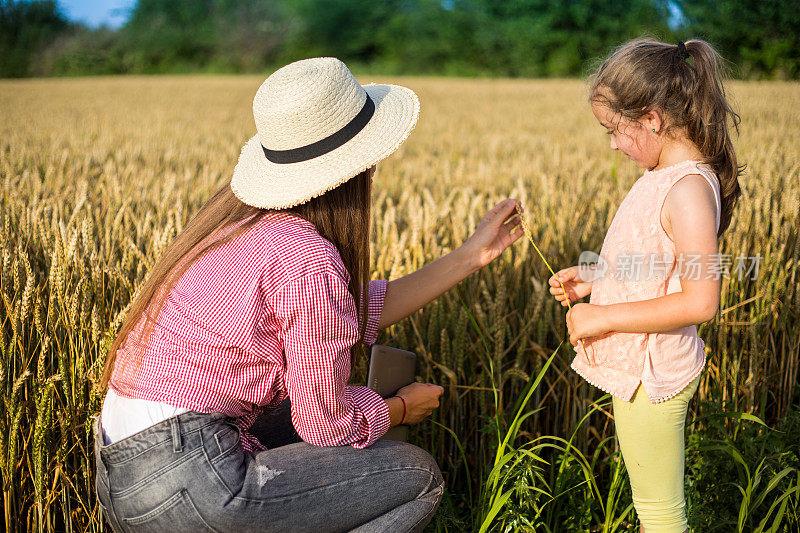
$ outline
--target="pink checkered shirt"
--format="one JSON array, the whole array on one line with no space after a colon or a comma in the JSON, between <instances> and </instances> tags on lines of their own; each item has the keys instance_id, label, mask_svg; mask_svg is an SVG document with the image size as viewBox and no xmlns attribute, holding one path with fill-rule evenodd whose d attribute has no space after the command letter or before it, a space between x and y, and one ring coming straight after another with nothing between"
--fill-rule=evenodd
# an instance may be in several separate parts
<instances>
[{"instance_id":1,"label":"pink checkered shirt","mask_svg":"<svg viewBox=\"0 0 800 533\"><path fill-rule=\"evenodd\" d=\"M204 413L221 412L238 419L245 451L265 449L247 430L261 413L275 408L289 395L292 403L292 421L299 435L307 442L319 446L351 445L360 449L373 443L388 430L390 423L387 404L379 395L367 387L346 385L350 372L350 347L359 340L356 304L348 290L349 275L335 246L320 235L311 223L288 214L270 214L233 240L203 256L189 267L169 292L138 365L128 344L137 337L144 323L142 319L120 349L109 386L122 396L162 402ZM370 281L365 343L374 344L385 295L387 280Z\"/></svg>"}]
</instances>

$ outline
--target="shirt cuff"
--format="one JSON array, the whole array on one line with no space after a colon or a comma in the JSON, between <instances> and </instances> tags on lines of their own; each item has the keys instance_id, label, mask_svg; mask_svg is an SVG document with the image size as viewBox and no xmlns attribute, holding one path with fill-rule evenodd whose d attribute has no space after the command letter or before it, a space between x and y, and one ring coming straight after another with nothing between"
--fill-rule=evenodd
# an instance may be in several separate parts
<instances>
[{"instance_id":1,"label":"shirt cuff","mask_svg":"<svg viewBox=\"0 0 800 533\"><path fill-rule=\"evenodd\" d=\"M368 433L366 439L352 444L353 448L364 448L372 444L385 434L390 429L390 423L389 408L386 402L379 394L365 386L347 386L349 392L355 409L361 411L363 418L367 423L367 427Z\"/></svg>"},{"instance_id":2,"label":"shirt cuff","mask_svg":"<svg viewBox=\"0 0 800 533\"><path fill-rule=\"evenodd\" d=\"M378 332L378 326L382 314L388 282L388 280L375 280L369 282L369 295L367 307L367 318L363 341L367 346L376 343Z\"/></svg>"}]
</instances>

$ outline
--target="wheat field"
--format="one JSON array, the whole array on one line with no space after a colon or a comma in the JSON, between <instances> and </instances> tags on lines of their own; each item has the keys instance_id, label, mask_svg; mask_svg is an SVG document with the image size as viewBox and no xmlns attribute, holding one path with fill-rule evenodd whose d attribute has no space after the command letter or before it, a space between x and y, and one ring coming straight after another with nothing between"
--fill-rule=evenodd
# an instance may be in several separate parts
<instances>
[{"instance_id":1,"label":"wheat field","mask_svg":"<svg viewBox=\"0 0 800 533\"><path fill-rule=\"evenodd\" d=\"M101 408L102 394L95 386L107 350L135 291L163 250L214 190L228 182L242 145L255 131L250 104L263 77L173 76L0 81L0 178L2 182L1 365L3 406L0 415L0 458L6 531L103 530L94 498L91 418ZM373 276L395 278L422 266L463 242L488 208L506 196L522 200L535 241L555 269L576 264L581 250L598 250L615 210L641 171L607 146L608 140L590 113L585 86L580 80L483 80L359 77L359 81L404 84L419 93L422 109L418 127L402 148L379 166L374 185ZM800 254L800 83L732 82L728 91L743 120L736 150L748 169L742 181L744 194L720 246L724 254L762 257L758 279L725 279L719 315L698 330L707 343L708 363L697 400L713 399L731 411L757 413L769 423L782 417L796 400L800 357L800 292L797 287ZM413 438L436 457L451 491L463 493L489 460L490 413L507 410L565 336L564 311L550 299L545 285L549 273L528 242L521 241L498 260L416 314L383 333L379 340L420 354L419 377L445 386L442 405L433 418L453 434L429 422L415 429ZM526 420L521 436L570 435L601 394L568 369L573 351L561 347L531 401L542 408ZM586 452L614 433L607 410L596 410L576 435L576 447Z\"/></svg>"}]
</instances>

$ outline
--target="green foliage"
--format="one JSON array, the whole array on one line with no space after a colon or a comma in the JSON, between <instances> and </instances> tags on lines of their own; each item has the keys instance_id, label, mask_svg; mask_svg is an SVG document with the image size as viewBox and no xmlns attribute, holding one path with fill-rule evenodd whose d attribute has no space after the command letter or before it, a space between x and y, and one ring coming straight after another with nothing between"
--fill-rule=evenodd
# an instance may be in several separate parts
<instances>
[{"instance_id":1,"label":"green foliage","mask_svg":"<svg viewBox=\"0 0 800 533\"><path fill-rule=\"evenodd\" d=\"M727 59L742 66L739 73L746 76L796 78L800 75L800 3L783 1L641 0L610 2L603 0L576 0L565 2L546 0L313 0L138 0L126 25L116 32L70 24L57 11L55 2L2 0L0 11L0 57L4 58L0 70L2 76L190 72L263 72L290 61L311 56L335 56L362 70L396 73L544 77L581 75L619 43L644 34L669 41L697 36L711 40ZM670 6L681 9L680 25L671 24Z\"/></svg>"},{"instance_id":2,"label":"green foliage","mask_svg":"<svg viewBox=\"0 0 800 533\"><path fill-rule=\"evenodd\" d=\"M30 68L31 60L38 50L53 42L57 36L69 27L69 23L59 11L54 0L41 0L28 2L13 0L0 0L0 77L17 77L26 76L31 74Z\"/></svg>"},{"instance_id":3,"label":"green foliage","mask_svg":"<svg viewBox=\"0 0 800 533\"><path fill-rule=\"evenodd\" d=\"M114 66L122 63L123 50L118 46L118 35L112 31L107 29L92 31L78 26L69 39L62 39L53 47L44 51L42 58L42 63L38 65L37 72L48 72L58 76L81 74L89 74L97 75L117 73L118 69Z\"/></svg>"},{"instance_id":4,"label":"green foliage","mask_svg":"<svg viewBox=\"0 0 800 533\"><path fill-rule=\"evenodd\" d=\"M578 423L569 440L549 435L534 437L521 435L521 430L525 421L543 408L528 409L531 400L555 359L561 345L545 361L534 379L529 379L510 411L502 409L500 392L495 386L495 371L491 356L490 343L474 316L462 300L462 304L479 338L489 371L494 414L489 417L488 432L496 437L490 440L494 461L486 466L476 505L471 506L470 514L472 529L484 533L491 531L511 532L516 531L586 531L594 524L602 524L602 533L614 533L622 528L633 509L629 494L625 502L624 467L617 450L609 454L606 446L613 438L604 439L596 449L591 464L574 444L579 428L595 413L610 407L609 395L601 396ZM607 490L601 492L596 477L599 464L612 464L613 473ZM463 448L456 434L448 430L456 441L463 457Z\"/></svg>"},{"instance_id":5,"label":"green foliage","mask_svg":"<svg viewBox=\"0 0 800 533\"><path fill-rule=\"evenodd\" d=\"M502 437L494 466L486 477L477 509L472 513L480 518L473 528L480 531L516 531L581 532L598 530L607 533L622 531L631 527L634 515L629 486L619 451L614 448L614 437L603 440L589 460L573 443L579 430L595 411L610 407L609 395L602 396L579 423L569 440L554 436L543 436L525 439L518 435L519 424L537 410L525 411L530 394L537 385L549 365L545 365L514 416L514 420ZM524 442L518 446L513 443L520 439Z\"/></svg>"},{"instance_id":6,"label":"green foliage","mask_svg":"<svg viewBox=\"0 0 800 533\"><path fill-rule=\"evenodd\" d=\"M481 41L492 41L492 47L483 51L487 62L484 66L499 74L518 76L567 76L579 74L595 59L605 55L610 49L628 39L647 33L668 38L670 33L666 23L668 16L665 1L637 0L623 3L598 0L588 0L577 2L553 2L546 0L520 0L499 2L483 0L475 3L482 6L491 25Z\"/></svg>"},{"instance_id":7,"label":"green foliage","mask_svg":"<svg viewBox=\"0 0 800 533\"><path fill-rule=\"evenodd\" d=\"M771 429L755 416L720 411L716 402L709 402L704 406L708 413L694 422L695 430L690 433L687 448L687 485L686 492L689 523L697 531L800 531L800 410L790 410L776 430Z\"/></svg>"},{"instance_id":8,"label":"green foliage","mask_svg":"<svg viewBox=\"0 0 800 533\"><path fill-rule=\"evenodd\" d=\"M701 36L720 47L726 57L738 64L742 74L748 77L772 77L796 79L800 74L800 2L775 0L683 0L678 2L687 21L685 34Z\"/></svg>"}]
</instances>

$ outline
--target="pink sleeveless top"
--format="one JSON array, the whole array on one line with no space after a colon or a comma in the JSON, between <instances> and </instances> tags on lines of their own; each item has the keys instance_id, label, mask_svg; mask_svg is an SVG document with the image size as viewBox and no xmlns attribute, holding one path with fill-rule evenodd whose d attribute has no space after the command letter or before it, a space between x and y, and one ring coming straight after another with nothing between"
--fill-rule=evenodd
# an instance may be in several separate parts
<instances>
[{"instance_id":1,"label":"pink sleeveless top","mask_svg":"<svg viewBox=\"0 0 800 533\"><path fill-rule=\"evenodd\" d=\"M697 161L686 161L654 171L647 171L636 181L616 212L603 243L598 264L597 277L593 283L590 303L602 305L651 299L681 291L675 245L665 232L660 222L661 208L671 187L686 175L699 174L705 178L714 191L717 206L716 223L719 229L720 199L718 179L710 167ZM588 363L580 344L576 347L577 355L570 366L591 384L625 401L630 401L640 382L652 404L662 402L677 394L701 372L705 363L704 342L698 337L695 324L663 333L632 333L614 332L583 341L593 365ZM688 261L684 266L684 272L689 269Z\"/></svg>"}]
</instances>

